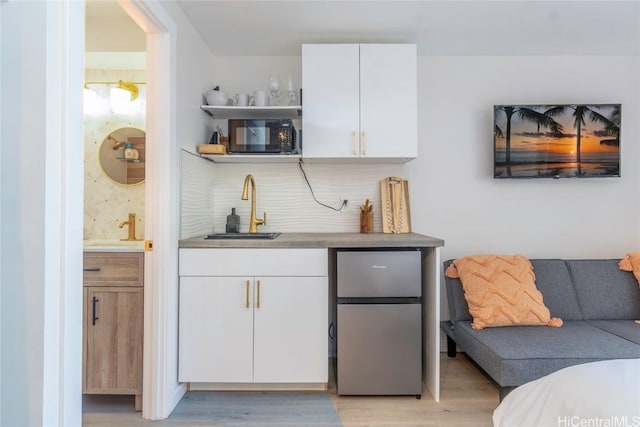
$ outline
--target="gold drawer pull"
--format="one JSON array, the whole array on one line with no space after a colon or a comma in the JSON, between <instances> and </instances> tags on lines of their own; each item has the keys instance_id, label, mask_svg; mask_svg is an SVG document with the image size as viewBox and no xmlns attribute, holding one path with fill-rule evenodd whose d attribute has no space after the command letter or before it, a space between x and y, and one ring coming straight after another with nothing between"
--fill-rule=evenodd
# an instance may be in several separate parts
<instances>
[{"instance_id":1,"label":"gold drawer pull","mask_svg":"<svg viewBox=\"0 0 640 427\"><path fill-rule=\"evenodd\" d=\"M257 282L257 289L256 304L256 308L260 309L260 285L261 283L259 279Z\"/></svg>"},{"instance_id":2,"label":"gold drawer pull","mask_svg":"<svg viewBox=\"0 0 640 427\"><path fill-rule=\"evenodd\" d=\"M353 154L357 156L358 155L357 138L357 132L354 131L353 134Z\"/></svg>"},{"instance_id":3,"label":"gold drawer pull","mask_svg":"<svg viewBox=\"0 0 640 427\"><path fill-rule=\"evenodd\" d=\"M364 130L362 133L362 143L363 145L362 154L366 156L367 154L367 146L366 137L366 133Z\"/></svg>"},{"instance_id":4,"label":"gold drawer pull","mask_svg":"<svg viewBox=\"0 0 640 427\"><path fill-rule=\"evenodd\" d=\"M249 294L250 282L249 280L246 280L246 301L245 308L249 308L250 304Z\"/></svg>"}]
</instances>

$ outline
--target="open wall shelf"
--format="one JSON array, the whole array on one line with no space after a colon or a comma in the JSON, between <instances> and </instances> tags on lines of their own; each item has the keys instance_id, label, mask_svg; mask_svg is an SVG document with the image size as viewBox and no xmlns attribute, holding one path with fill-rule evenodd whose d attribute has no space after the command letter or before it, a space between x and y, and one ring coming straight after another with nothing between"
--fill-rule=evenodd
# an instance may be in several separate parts
<instances>
[{"instance_id":1,"label":"open wall shelf","mask_svg":"<svg viewBox=\"0 0 640 427\"><path fill-rule=\"evenodd\" d=\"M291 119L296 119L301 117L302 109L301 105L291 106L224 106L202 105L201 109L216 119L265 119L269 118L280 119L286 118Z\"/></svg>"}]
</instances>

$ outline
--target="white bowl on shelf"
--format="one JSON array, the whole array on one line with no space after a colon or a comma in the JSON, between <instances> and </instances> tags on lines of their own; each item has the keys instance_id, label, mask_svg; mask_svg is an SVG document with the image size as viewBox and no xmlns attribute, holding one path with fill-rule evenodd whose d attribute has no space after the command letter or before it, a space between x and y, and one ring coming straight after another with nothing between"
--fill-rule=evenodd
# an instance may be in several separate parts
<instances>
[{"instance_id":1,"label":"white bowl on shelf","mask_svg":"<svg viewBox=\"0 0 640 427\"><path fill-rule=\"evenodd\" d=\"M211 90L206 93L206 98L208 105L223 106L228 105L229 98L224 92Z\"/></svg>"}]
</instances>

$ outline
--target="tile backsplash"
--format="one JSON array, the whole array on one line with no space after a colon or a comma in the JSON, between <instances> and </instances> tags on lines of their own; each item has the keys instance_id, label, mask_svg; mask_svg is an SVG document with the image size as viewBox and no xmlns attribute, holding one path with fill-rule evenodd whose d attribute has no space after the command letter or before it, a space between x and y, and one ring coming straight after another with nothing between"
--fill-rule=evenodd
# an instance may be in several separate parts
<instances>
[{"instance_id":1,"label":"tile backsplash","mask_svg":"<svg viewBox=\"0 0 640 427\"><path fill-rule=\"evenodd\" d=\"M111 132L123 127L133 127L146 131L146 85L137 85L139 92L137 99L131 101L129 112L122 114L113 113L109 106L109 89L114 86L98 85L89 85L97 93L97 98L85 113L84 120L85 127L84 138L85 142L84 167L84 239L110 239L117 240L127 237L127 228L121 229L117 226L123 221L127 221L129 212L136 212L136 238L144 238L145 200L145 184L123 185L113 181L103 172L99 159L99 152L102 142ZM96 82L121 80L139 82L146 82L146 72L138 70L86 70L86 80Z\"/></svg>"},{"instance_id":2,"label":"tile backsplash","mask_svg":"<svg viewBox=\"0 0 640 427\"><path fill-rule=\"evenodd\" d=\"M306 164L302 166L318 201L335 208L340 208L340 198L349 200L349 208L340 212L321 205L314 200L301 169L297 163L286 163L282 164L215 164L214 226L215 232L224 232L227 215L231 212L231 208L235 207L241 221L240 232L247 232L250 213L250 200L240 200L244 181L246 174L252 174L255 178L257 190L257 216L262 218L263 212L267 212L267 224L258 228L262 232L360 232L360 207L368 198L374 207L374 232L382 232L380 204L380 180L390 176L399 176L409 180L410 167L405 164Z\"/></svg>"}]
</instances>

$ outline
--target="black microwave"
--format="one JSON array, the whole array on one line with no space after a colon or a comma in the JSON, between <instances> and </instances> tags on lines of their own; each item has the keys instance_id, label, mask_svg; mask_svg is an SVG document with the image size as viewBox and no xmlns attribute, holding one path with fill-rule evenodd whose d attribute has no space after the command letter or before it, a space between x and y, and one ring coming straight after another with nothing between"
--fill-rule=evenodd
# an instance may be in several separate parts
<instances>
[{"instance_id":1,"label":"black microwave","mask_svg":"<svg viewBox=\"0 0 640 427\"><path fill-rule=\"evenodd\" d=\"M228 152L232 153L238 153L291 154L296 153L299 148L296 144L296 131L290 119L232 119L228 120L229 140Z\"/></svg>"}]
</instances>

